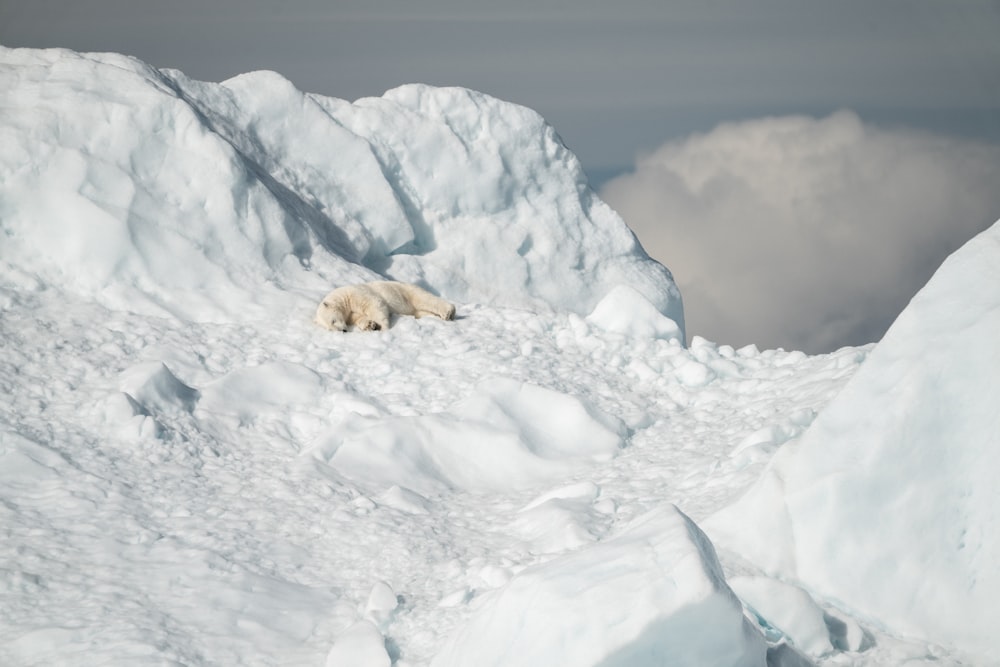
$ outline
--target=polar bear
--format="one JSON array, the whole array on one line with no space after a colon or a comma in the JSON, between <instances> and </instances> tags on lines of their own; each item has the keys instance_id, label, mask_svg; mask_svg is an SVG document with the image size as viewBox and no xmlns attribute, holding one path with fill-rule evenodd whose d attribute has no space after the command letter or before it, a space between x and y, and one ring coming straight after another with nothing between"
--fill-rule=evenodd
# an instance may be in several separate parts
<instances>
[{"instance_id":1,"label":"polar bear","mask_svg":"<svg viewBox=\"0 0 1000 667\"><path fill-rule=\"evenodd\" d=\"M376 281L340 287L332 291L324 297L316 312L316 322L330 330L345 331L352 325L358 330L374 331L389 329L390 315L411 315L417 317L433 315L445 320L453 320L456 306L415 285L393 281Z\"/></svg>"}]
</instances>

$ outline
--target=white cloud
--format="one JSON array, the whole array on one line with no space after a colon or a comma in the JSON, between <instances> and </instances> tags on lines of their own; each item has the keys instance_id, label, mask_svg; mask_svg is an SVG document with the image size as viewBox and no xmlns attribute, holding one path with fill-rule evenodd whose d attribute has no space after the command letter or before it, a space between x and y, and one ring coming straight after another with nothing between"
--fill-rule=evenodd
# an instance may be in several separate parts
<instances>
[{"instance_id":1,"label":"white cloud","mask_svg":"<svg viewBox=\"0 0 1000 667\"><path fill-rule=\"evenodd\" d=\"M876 340L949 253L1000 217L1000 146L976 144L965 140L866 125L852 112L841 112L826 118L779 117L722 125L709 133L666 144L637 162L635 172L610 181L600 194L623 215L650 254L672 269L684 296L688 331L721 343L819 351Z\"/></svg>"}]
</instances>

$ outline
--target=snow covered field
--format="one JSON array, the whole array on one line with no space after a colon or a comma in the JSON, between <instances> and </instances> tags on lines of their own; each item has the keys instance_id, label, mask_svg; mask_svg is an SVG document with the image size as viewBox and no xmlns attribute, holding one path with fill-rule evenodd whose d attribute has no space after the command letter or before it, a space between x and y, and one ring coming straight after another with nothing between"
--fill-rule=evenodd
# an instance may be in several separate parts
<instances>
[{"instance_id":1,"label":"snow covered field","mask_svg":"<svg viewBox=\"0 0 1000 667\"><path fill-rule=\"evenodd\" d=\"M471 91L408 86L353 103L301 93L275 73L253 73L219 84L202 83L118 55L0 49L0 387L0 665L102 664L423 666L538 665L985 665L1000 662L997 495L988 473L997 469L995 383L1000 374L1000 226L955 253L879 345L820 355L719 345L694 336L686 348L681 297L668 271L647 257L618 216L591 191L575 157L536 113ZM310 321L317 302L332 286L385 277L419 283L457 304L457 320L398 318L387 332L331 333Z\"/></svg>"}]
</instances>

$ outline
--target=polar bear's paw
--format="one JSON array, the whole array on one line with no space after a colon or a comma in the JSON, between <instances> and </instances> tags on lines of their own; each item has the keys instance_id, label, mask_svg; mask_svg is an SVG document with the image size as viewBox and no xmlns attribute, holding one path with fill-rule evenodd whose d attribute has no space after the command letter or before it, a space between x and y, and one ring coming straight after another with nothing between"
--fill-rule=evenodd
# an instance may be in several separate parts
<instances>
[{"instance_id":1,"label":"polar bear's paw","mask_svg":"<svg viewBox=\"0 0 1000 667\"><path fill-rule=\"evenodd\" d=\"M453 321L455 317L456 307L449 303L447 309L446 309L442 319L449 321Z\"/></svg>"},{"instance_id":2,"label":"polar bear's paw","mask_svg":"<svg viewBox=\"0 0 1000 667\"><path fill-rule=\"evenodd\" d=\"M361 319L356 324L356 329L363 331L380 331L382 328L381 324L373 320L367 319Z\"/></svg>"}]
</instances>

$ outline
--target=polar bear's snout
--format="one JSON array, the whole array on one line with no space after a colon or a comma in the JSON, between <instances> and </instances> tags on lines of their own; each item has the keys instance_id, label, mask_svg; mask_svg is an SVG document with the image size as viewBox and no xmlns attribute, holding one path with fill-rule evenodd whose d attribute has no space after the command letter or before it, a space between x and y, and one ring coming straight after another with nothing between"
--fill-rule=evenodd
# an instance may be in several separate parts
<instances>
[{"instance_id":1,"label":"polar bear's snout","mask_svg":"<svg viewBox=\"0 0 1000 667\"><path fill-rule=\"evenodd\" d=\"M315 321L325 328L334 331L346 332L348 327L347 322L342 312L332 304L323 301L317 309Z\"/></svg>"}]
</instances>

